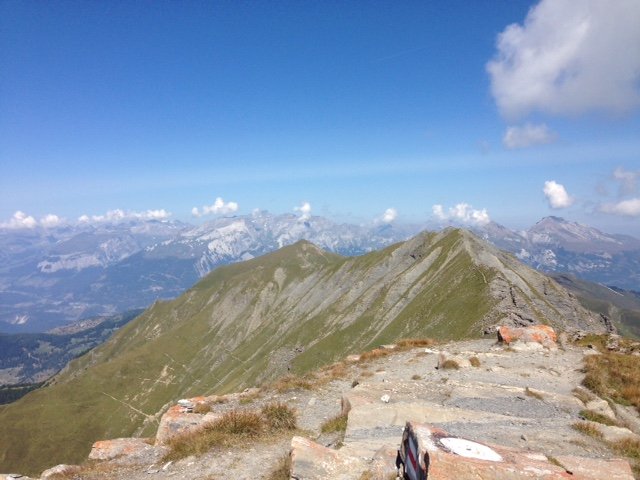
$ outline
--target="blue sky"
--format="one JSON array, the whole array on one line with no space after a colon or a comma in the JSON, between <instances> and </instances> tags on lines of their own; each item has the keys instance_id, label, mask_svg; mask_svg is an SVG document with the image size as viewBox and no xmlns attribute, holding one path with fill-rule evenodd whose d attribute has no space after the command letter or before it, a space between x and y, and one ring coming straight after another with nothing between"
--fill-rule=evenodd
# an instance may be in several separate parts
<instances>
[{"instance_id":1,"label":"blue sky","mask_svg":"<svg viewBox=\"0 0 640 480\"><path fill-rule=\"evenodd\" d=\"M255 207L282 214L308 203L311 212L342 221L368 222L384 220L419 222L437 218L469 223L491 220L518 229L553 214L611 231L640 235L640 25L640 4L635 0L599 0L376 2L85 2L38 2L2 0L0 10L0 224L14 228L102 218L109 211L201 222L213 215L250 213Z\"/></svg>"}]
</instances>

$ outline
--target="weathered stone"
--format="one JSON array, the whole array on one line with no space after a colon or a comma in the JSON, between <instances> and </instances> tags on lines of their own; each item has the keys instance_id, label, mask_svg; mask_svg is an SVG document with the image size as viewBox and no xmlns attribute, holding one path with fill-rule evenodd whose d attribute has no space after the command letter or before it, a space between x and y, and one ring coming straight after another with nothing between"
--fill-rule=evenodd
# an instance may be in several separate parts
<instances>
[{"instance_id":1,"label":"weathered stone","mask_svg":"<svg viewBox=\"0 0 640 480\"><path fill-rule=\"evenodd\" d=\"M160 448L151 445L141 438L120 438L116 439L98 441L94 443L88 458L91 460L102 460L100 461L119 459L126 463L147 463L155 461L168 451L164 447Z\"/></svg>"},{"instance_id":2,"label":"weathered stone","mask_svg":"<svg viewBox=\"0 0 640 480\"><path fill-rule=\"evenodd\" d=\"M448 480L472 478L478 480L500 480L533 479L557 480L570 478L576 480L596 480L604 478L615 478L615 480L633 480L628 462L621 460L612 461L593 459L588 459L591 467L570 473L565 470L580 463L581 459L574 457L563 457L567 462L560 461L563 467L551 463L543 455L522 451L516 449L483 444L452 436L440 429L424 424L415 424L408 422L405 429L405 436L416 436L418 457L415 461L428 475L429 480ZM406 462L412 461L407 457Z\"/></svg>"},{"instance_id":3,"label":"weathered stone","mask_svg":"<svg viewBox=\"0 0 640 480\"><path fill-rule=\"evenodd\" d=\"M340 451L328 448L302 437L294 436L291 442L291 477L300 480L321 480L325 479L344 480L358 478L360 473L365 470L365 465L362 459L347 455Z\"/></svg>"},{"instance_id":4,"label":"weathered stone","mask_svg":"<svg viewBox=\"0 0 640 480\"><path fill-rule=\"evenodd\" d=\"M395 463L397 452L397 446L383 446L375 453L372 460L367 469L372 480L386 480L394 478L397 471Z\"/></svg>"},{"instance_id":5,"label":"weathered stone","mask_svg":"<svg viewBox=\"0 0 640 480\"><path fill-rule=\"evenodd\" d=\"M80 469L80 467L76 465L59 464L42 472L40 476L40 480L46 480L56 476L57 475L62 475L74 473Z\"/></svg>"},{"instance_id":6,"label":"weathered stone","mask_svg":"<svg viewBox=\"0 0 640 480\"><path fill-rule=\"evenodd\" d=\"M570 456L558 456L554 458L569 472L573 474L571 478L578 478L582 477L586 478L614 480L626 480L634 478L629 464L626 460L616 459L607 460Z\"/></svg>"},{"instance_id":7,"label":"weathered stone","mask_svg":"<svg viewBox=\"0 0 640 480\"><path fill-rule=\"evenodd\" d=\"M602 433L603 439L607 442L616 442L622 440L632 438L630 439L640 440L640 436L637 435L627 428L614 426L605 425L597 422L588 421L589 424L593 426Z\"/></svg>"},{"instance_id":8,"label":"weathered stone","mask_svg":"<svg viewBox=\"0 0 640 480\"><path fill-rule=\"evenodd\" d=\"M587 402L585 406L586 410L590 410L614 420L617 418L615 414L608 403L608 402L602 399L598 398Z\"/></svg>"},{"instance_id":9,"label":"weathered stone","mask_svg":"<svg viewBox=\"0 0 640 480\"><path fill-rule=\"evenodd\" d=\"M204 424L214 422L220 415L216 413L210 412L204 415L190 412L180 405L175 405L168 410L162 417L157 431L155 445L162 445L167 444L172 437L190 430L201 428Z\"/></svg>"},{"instance_id":10,"label":"weathered stone","mask_svg":"<svg viewBox=\"0 0 640 480\"><path fill-rule=\"evenodd\" d=\"M533 325L533 326L517 328L506 326L500 326L497 331L498 341L503 343L510 344L515 341L539 343L546 347L550 347L555 345L557 340L556 334L552 327L545 325Z\"/></svg>"},{"instance_id":11,"label":"weathered stone","mask_svg":"<svg viewBox=\"0 0 640 480\"><path fill-rule=\"evenodd\" d=\"M455 355L440 351L438 358L438 362L437 369L446 368L468 368L472 366L469 359L460 355ZM457 367L453 367L454 364Z\"/></svg>"},{"instance_id":12,"label":"weathered stone","mask_svg":"<svg viewBox=\"0 0 640 480\"><path fill-rule=\"evenodd\" d=\"M372 399L368 397L350 392L343 394L341 401L341 414L346 415L354 408L359 406L373 403Z\"/></svg>"},{"instance_id":13,"label":"weathered stone","mask_svg":"<svg viewBox=\"0 0 640 480\"><path fill-rule=\"evenodd\" d=\"M625 406L613 403L613 407L615 410L616 417L620 419L626 426L636 434L640 434L640 420L637 414L636 408L632 406Z\"/></svg>"}]
</instances>

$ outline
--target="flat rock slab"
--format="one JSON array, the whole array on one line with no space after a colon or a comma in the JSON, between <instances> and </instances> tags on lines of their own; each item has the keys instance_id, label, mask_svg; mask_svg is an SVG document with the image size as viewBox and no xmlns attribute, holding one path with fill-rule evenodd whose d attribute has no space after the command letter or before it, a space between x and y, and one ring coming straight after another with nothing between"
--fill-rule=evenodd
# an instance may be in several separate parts
<instances>
[{"instance_id":1,"label":"flat rock slab","mask_svg":"<svg viewBox=\"0 0 640 480\"><path fill-rule=\"evenodd\" d=\"M300 480L321 480L325 479L344 480L357 478L365 469L365 464L361 459L347 455L341 451L328 448L302 437L294 436L291 442L291 477Z\"/></svg>"},{"instance_id":2,"label":"flat rock slab","mask_svg":"<svg viewBox=\"0 0 640 480\"><path fill-rule=\"evenodd\" d=\"M148 444L144 439L138 438L122 438L118 439L106 440L99 441L94 443L88 458L91 460L99 460L103 461L120 459L127 463L153 463L161 458L167 451L167 447L158 447Z\"/></svg>"},{"instance_id":3,"label":"flat rock slab","mask_svg":"<svg viewBox=\"0 0 640 480\"><path fill-rule=\"evenodd\" d=\"M156 445L166 445L171 439L177 435L200 428L207 423L215 421L220 415L215 413L209 412L205 414L201 414L189 412L183 407L179 405L175 405L168 410L162 417L158 429L156 436Z\"/></svg>"},{"instance_id":4,"label":"flat rock slab","mask_svg":"<svg viewBox=\"0 0 640 480\"><path fill-rule=\"evenodd\" d=\"M554 465L543 455L517 449L484 444L453 436L445 431L426 424L416 424L408 422L403 436L404 456L407 469L423 470L429 480L457 480L461 479L488 480L542 479L549 480L573 479L578 480L600 480L604 479L627 480L634 480L628 461L623 460L609 460L587 459L567 456L558 462L563 466ZM583 467L579 467L584 460Z\"/></svg>"}]
</instances>

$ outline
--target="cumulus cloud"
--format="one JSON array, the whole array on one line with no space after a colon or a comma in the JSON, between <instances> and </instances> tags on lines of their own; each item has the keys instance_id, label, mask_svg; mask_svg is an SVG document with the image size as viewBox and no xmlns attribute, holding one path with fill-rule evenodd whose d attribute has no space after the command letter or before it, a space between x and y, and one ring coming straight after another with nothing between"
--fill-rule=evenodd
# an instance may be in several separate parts
<instances>
[{"instance_id":1,"label":"cumulus cloud","mask_svg":"<svg viewBox=\"0 0 640 480\"><path fill-rule=\"evenodd\" d=\"M523 24L511 24L498 36L496 57L485 66L491 78L491 90L501 113L508 118L522 117L534 111L559 115L576 114L597 110L617 113L632 110L640 105L640 27L640 2L635 0L543 0L530 10Z\"/></svg>"},{"instance_id":2,"label":"cumulus cloud","mask_svg":"<svg viewBox=\"0 0 640 480\"><path fill-rule=\"evenodd\" d=\"M139 220L164 220L170 217L172 214L164 209L156 209L137 212L138 211L127 211L120 209L109 210L104 215L94 215L90 216L86 214L81 215L78 219L78 223L115 223L126 220L138 219Z\"/></svg>"},{"instance_id":3,"label":"cumulus cloud","mask_svg":"<svg viewBox=\"0 0 640 480\"><path fill-rule=\"evenodd\" d=\"M220 197L217 197L212 205L204 205L200 211L196 206L192 208L191 212L194 217L199 217L207 215L225 215L233 213L237 211L239 207L238 203L232 201L226 202Z\"/></svg>"},{"instance_id":4,"label":"cumulus cloud","mask_svg":"<svg viewBox=\"0 0 640 480\"><path fill-rule=\"evenodd\" d=\"M465 224L482 226L487 224L491 221L488 213L486 209L479 210L466 203L460 203L445 211L443 206L439 204L433 205L432 210L434 216L442 221L452 221Z\"/></svg>"},{"instance_id":5,"label":"cumulus cloud","mask_svg":"<svg viewBox=\"0 0 640 480\"><path fill-rule=\"evenodd\" d=\"M508 127L503 138L503 144L510 149L515 149L524 148L536 145L552 143L556 139L556 135L548 128L546 124L540 124L536 125L528 123L522 126L512 126Z\"/></svg>"},{"instance_id":6,"label":"cumulus cloud","mask_svg":"<svg viewBox=\"0 0 640 480\"><path fill-rule=\"evenodd\" d=\"M574 199L570 196L563 185L552 180L545 182L543 189L544 194L548 201L551 208L556 209L566 208L570 206L574 203Z\"/></svg>"},{"instance_id":7,"label":"cumulus cloud","mask_svg":"<svg viewBox=\"0 0 640 480\"><path fill-rule=\"evenodd\" d=\"M294 207L294 211L299 211L301 214L300 219L303 220L308 220L311 216L311 206L309 202L305 202L300 206Z\"/></svg>"},{"instance_id":8,"label":"cumulus cloud","mask_svg":"<svg viewBox=\"0 0 640 480\"><path fill-rule=\"evenodd\" d=\"M40 223L43 227L48 228L54 227L59 225L63 222L62 221L57 215L53 214L47 214L47 215L41 218Z\"/></svg>"},{"instance_id":9,"label":"cumulus cloud","mask_svg":"<svg viewBox=\"0 0 640 480\"><path fill-rule=\"evenodd\" d=\"M630 217L640 216L640 198L633 198L631 199L623 200L617 203L612 203L604 204L600 206L600 211L605 213L623 216L632 216Z\"/></svg>"},{"instance_id":10,"label":"cumulus cloud","mask_svg":"<svg viewBox=\"0 0 640 480\"><path fill-rule=\"evenodd\" d=\"M27 214L21 211L16 211L8 222L2 223L1 222L0 227L4 228L13 229L32 229L37 226L37 222L34 217Z\"/></svg>"},{"instance_id":11,"label":"cumulus cloud","mask_svg":"<svg viewBox=\"0 0 640 480\"><path fill-rule=\"evenodd\" d=\"M397 210L394 208L390 208L386 209L382 216L381 221L388 224L391 223L397 218L398 214Z\"/></svg>"}]
</instances>

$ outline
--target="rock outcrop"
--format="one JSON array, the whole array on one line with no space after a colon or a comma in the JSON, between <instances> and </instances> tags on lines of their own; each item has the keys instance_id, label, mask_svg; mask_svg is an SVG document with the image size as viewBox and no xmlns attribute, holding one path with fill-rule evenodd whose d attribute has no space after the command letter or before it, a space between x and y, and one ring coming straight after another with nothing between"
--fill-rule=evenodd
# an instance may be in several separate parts
<instances>
[{"instance_id":1,"label":"rock outcrop","mask_svg":"<svg viewBox=\"0 0 640 480\"><path fill-rule=\"evenodd\" d=\"M165 413L156 439L120 439L96 442L90 457L102 466L97 473L82 473L83 480L198 478L264 478L287 450L291 452L291 478L323 480L359 479L388 480L395 473L395 455L408 424L421 435L423 454L429 456L429 480L476 478L480 480L524 479L530 478L590 480L605 478L612 480L632 480L627 460L614 459L605 442L583 435L571 426L581 420L582 411L589 406L596 411L605 411L604 402L593 394L574 396L583 377L578 367L588 350L568 345L563 348L540 348L518 351L490 340L476 340L408 350L386 349L392 353L378 357L365 355L318 374L311 389L280 390L276 388L227 395L184 399ZM164 444L171 435L200 429L206 418L236 409L257 409L271 402L283 402L298 412L298 425L312 437L273 438L261 445L248 443L230 449L214 450L199 459L192 457L173 463L161 460L168 449ZM340 413L348 417L344 437L320 433L323 422ZM604 438L640 440L632 431L617 427L607 427ZM437 368L442 359L476 359L473 366L457 369ZM476 451L492 452L502 460L474 458L466 453ZM637 412L624 410L637 421ZM99 472L109 471L106 477Z\"/></svg>"}]
</instances>

